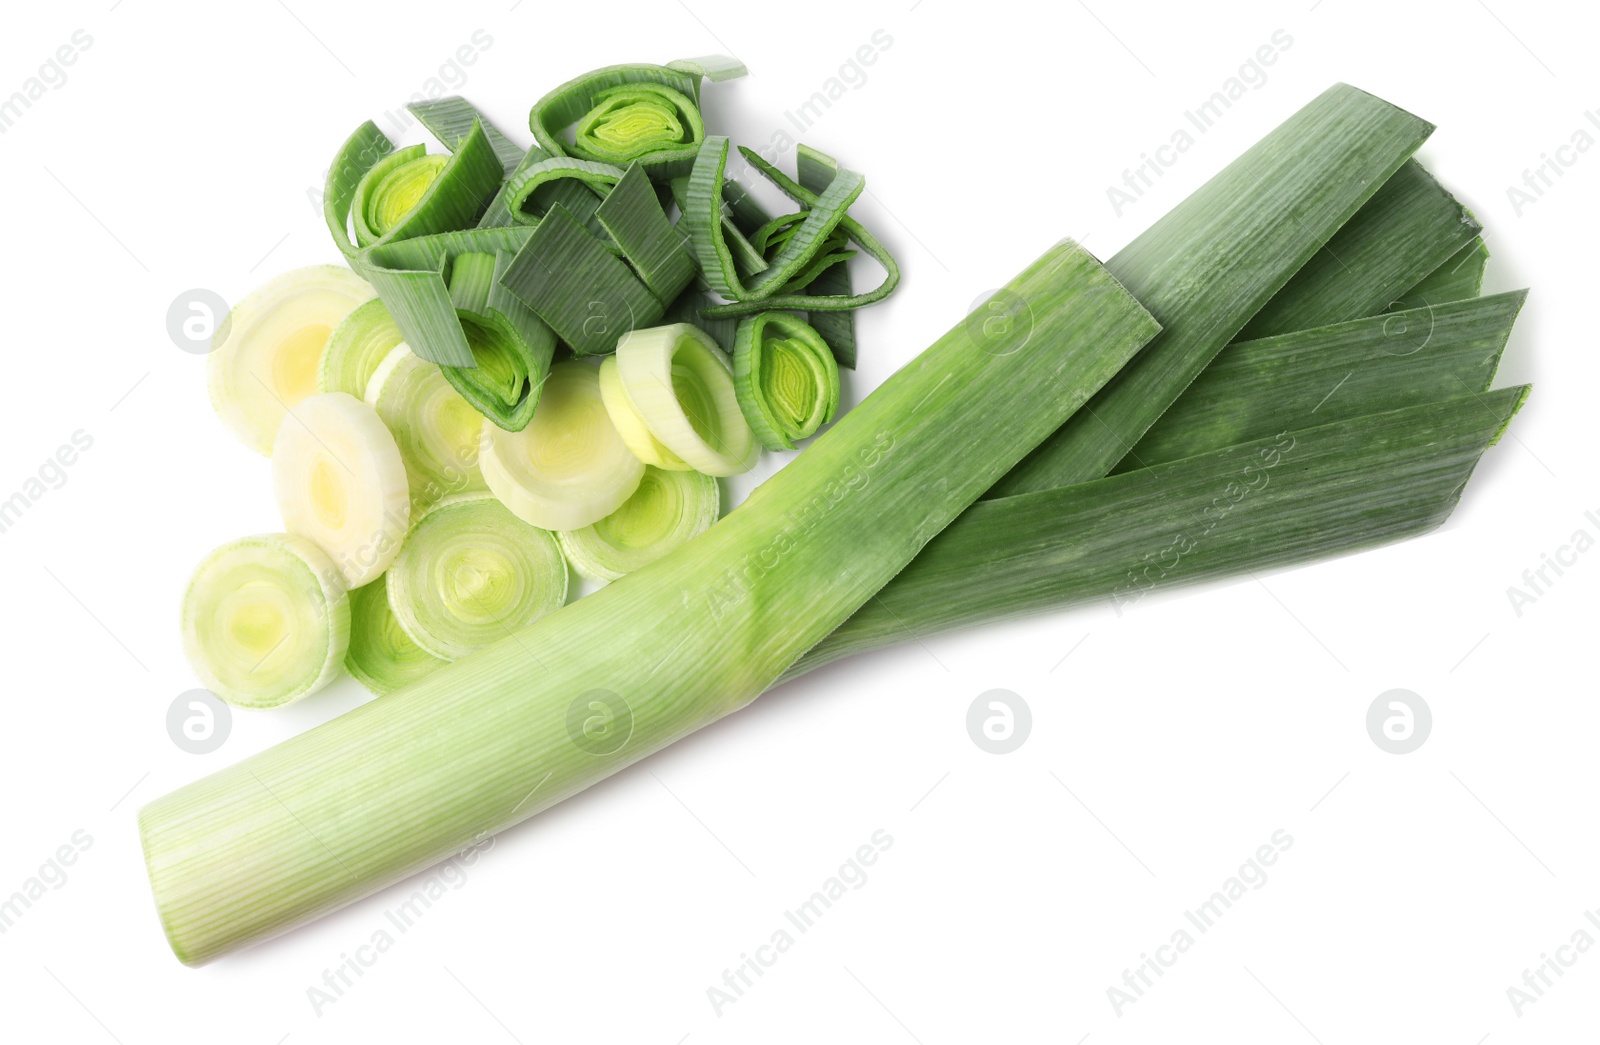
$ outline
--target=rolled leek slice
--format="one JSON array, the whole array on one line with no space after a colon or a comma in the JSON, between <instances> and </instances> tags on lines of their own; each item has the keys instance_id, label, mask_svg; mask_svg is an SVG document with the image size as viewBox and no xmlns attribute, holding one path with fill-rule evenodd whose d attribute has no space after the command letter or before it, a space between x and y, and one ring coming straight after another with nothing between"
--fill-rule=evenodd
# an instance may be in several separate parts
<instances>
[{"instance_id":1,"label":"rolled leek slice","mask_svg":"<svg viewBox=\"0 0 1600 1045\"><path fill-rule=\"evenodd\" d=\"M520 432L508 432L485 422L480 464L489 488L519 518L533 526L552 531L581 529L616 511L636 491L646 467L626 445L610 417L601 395L596 367L571 360L552 367L532 422Z\"/></svg>"},{"instance_id":2,"label":"rolled leek slice","mask_svg":"<svg viewBox=\"0 0 1600 1045\"><path fill-rule=\"evenodd\" d=\"M728 362L711 336L692 324L680 323L629 332L619 340L616 356L620 382L634 408L657 440L693 468L708 475L729 476L749 470L757 460L760 447L741 411Z\"/></svg>"},{"instance_id":3,"label":"rolled leek slice","mask_svg":"<svg viewBox=\"0 0 1600 1045\"><path fill-rule=\"evenodd\" d=\"M270 280L240 301L220 324L208 365L211 400L220 418L242 442L263 455L271 455L274 438L288 409L317 391L319 365L331 333L352 310L375 295L371 285L344 267L321 265L292 270Z\"/></svg>"},{"instance_id":4,"label":"rolled leek slice","mask_svg":"<svg viewBox=\"0 0 1600 1045\"><path fill-rule=\"evenodd\" d=\"M404 338L382 300L374 298L353 309L332 331L322 354L317 377L317 392L345 392L359 399L363 397L372 375L383 360Z\"/></svg>"},{"instance_id":5,"label":"rolled leek slice","mask_svg":"<svg viewBox=\"0 0 1600 1045\"><path fill-rule=\"evenodd\" d=\"M498 641L564 604L568 585L567 568L554 535L517 519L497 498L487 494L463 494L443 500L418 518L387 577L388 604L401 628L423 650L437 658L453 660Z\"/></svg>"},{"instance_id":6,"label":"rolled leek slice","mask_svg":"<svg viewBox=\"0 0 1600 1045\"><path fill-rule=\"evenodd\" d=\"M284 420L275 442L272 464L275 493L285 530L312 541L335 563L347 590L366 585L384 572L398 552L409 523L410 497L407 473L396 440L372 407L344 392L331 392L305 398Z\"/></svg>"},{"instance_id":7,"label":"rolled leek slice","mask_svg":"<svg viewBox=\"0 0 1600 1045\"><path fill-rule=\"evenodd\" d=\"M478 462L482 416L449 384L440 368L413 354L405 343L395 347L375 372L364 397L393 435L406 470L413 505L419 509L451 494L486 490Z\"/></svg>"},{"instance_id":8,"label":"rolled leek slice","mask_svg":"<svg viewBox=\"0 0 1600 1045\"><path fill-rule=\"evenodd\" d=\"M414 145L394 152L372 167L357 186L353 216L357 244L364 247L376 242L397 225L419 203L442 172L449 157L442 154L428 155L423 145Z\"/></svg>"},{"instance_id":9,"label":"rolled leek slice","mask_svg":"<svg viewBox=\"0 0 1600 1045\"><path fill-rule=\"evenodd\" d=\"M739 405L761 445L771 450L794 449L796 441L811 436L837 414L840 389L838 367L829 345L808 323L788 313L773 311L746 318L739 325L734 348L734 384Z\"/></svg>"},{"instance_id":10,"label":"rolled leek slice","mask_svg":"<svg viewBox=\"0 0 1600 1045\"><path fill-rule=\"evenodd\" d=\"M720 492L716 479L693 471L667 471L648 466L636 491L622 506L605 518L580 530L558 532L557 537L569 563L584 577L602 583L615 580L662 557L709 528L719 518Z\"/></svg>"},{"instance_id":11,"label":"rolled leek slice","mask_svg":"<svg viewBox=\"0 0 1600 1045\"><path fill-rule=\"evenodd\" d=\"M444 377L479 412L498 427L514 432L526 426L533 416L556 346L556 335L548 325L497 281L512 261L513 253L502 251L497 254L474 252L461 254L453 261L449 289L456 313L476 363L476 368L442 367Z\"/></svg>"},{"instance_id":12,"label":"rolled leek slice","mask_svg":"<svg viewBox=\"0 0 1600 1045\"><path fill-rule=\"evenodd\" d=\"M375 694L383 696L430 673L448 662L432 655L416 644L400 625L389 606L386 578L382 576L368 584L349 593L350 637L344 663L349 673Z\"/></svg>"},{"instance_id":13,"label":"rolled leek slice","mask_svg":"<svg viewBox=\"0 0 1600 1045\"><path fill-rule=\"evenodd\" d=\"M241 538L215 549L198 566L183 599L182 628L185 651L197 675L209 690L229 703L248 709L283 705L317 691L338 674L347 648L350 625L349 601L333 562L309 540L284 533Z\"/></svg>"},{"instance_id":14,"label":"rolled leek slice","mask_svg":"<svg viewBox=\"0 0 1600 1045\"><path fill-rule=\"evenodd\" d=\"M691 466L654 437L644 419L638 412L621 383L616 356L612 355L602 358L599 374L601 395L611 420L629 449L647 466L670 471L688 471Z\"/></svg>"},{"instance_id":15,"label":"rolled leek slice","mask_svg":"<svg viewBox=\"0 0 1600 1045\"><path fill-rule=\"evenodd\" d=\"M696 144L704 138L704 125L697 105L682 93L662 84L635 83L616 86L596 93L593 106L576 124L571 151L576 155L622 166L671 147Z\"/></svg>"}]
</instances>

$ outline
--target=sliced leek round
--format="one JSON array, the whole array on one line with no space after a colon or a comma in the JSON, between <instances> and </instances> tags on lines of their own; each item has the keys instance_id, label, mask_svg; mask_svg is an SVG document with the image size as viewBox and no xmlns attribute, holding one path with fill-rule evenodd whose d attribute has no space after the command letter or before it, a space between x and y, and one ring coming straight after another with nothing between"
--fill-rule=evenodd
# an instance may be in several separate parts
<instances>
[{"instance_id":1,"label":"sliced leek round","mask_svg":"<svg viewBox=\"0 0 1600 1045\"><path fill-rule=\"evenodd\" d=\"M234 706L264 708L285 704L317 691L338 674L346 651L350 626L349 601L333 562L310 541L284 533L241 538L217 548L199 564L183 599L182 630L186 654L205 687Z\"/></svg>"},{"instance_id":2,"label":"sliced leek round","mask_svg":"<svg viewBox=\"0 0 1600 1045\"><path fill-rule=\"evenodd\" d=\"M602 358L599 374L601 395L613 424L630 450L646 465L664 470L681 471L689 470L690 466L653 436L645 422L633 405L621 383L615 354Z\"/></svg>"},{"instance_id":3,"label":"sliced leek round","mask_svg":"<svg viewBox=\"0 0 1600 1045\"><path fill-rule=\"evenodd\" d=\"M666 555L710 527L716 521L720 508L720 490L716 479L693 471L667 471L648 466L636 491L619 509L592 525L579 530L558 532L557 536L569 562L584 577L599 582L613 581Z\"/></svg>"},{"instance_id":4,"label":"sliced leek round","mask_svg":"<svg viewBox=\"0 0 1600 1045\"><path fill-rule=\"evenodd\" d=\"M660 151L698 144L705 136L704 124L695 102L679 91L660 83L636 82L621 85L596 92L592 108L576 123L571 151L575 156L622 166Z\"/></svg>"},{"instance_id":5,"label":"sliced leek round","mask_svg":"<svg viewBox=\"0 0 1600 1045\"><path fill-rule=\"evenodd\" d=\"M344 392L362 399L372 375L383 360L404 338L388 309L379 298L374 298L353 309L332 331L322 354L317 379L317 392Z\"/></svg>"},{"instance_id":6,"label":"sliced leek round","mask_svg":"<svg viewBox=\"0 0 1600 1045\"><path fill-rule=\"evenodd\" d=\"M597 368L574 360L552 366L532 421L519 432L508 432L485 421L480 466L489 487L512 512L527 523L548 530L576 530L596 522L618 509L638 487L645 467L623 441L602 400Z\"/></svg>"},{"instance_id":7,"label":"sliced leek round","mask_svg":"<svg viewBox=\"0 0 1600 1045\"><path fill-rule=\"evenodd\" d=\"M760 447L740 408L728 362L712 337L692 324L680 323L628 332L619 339L616 354L619 380L631 403L657 440L697 471L716 476L740 474L754 466Z\"/></svg>"},{"instance_id":8,"label":"sliced leek round","mask_svg":"<svg viewBox=\"0 0 1600 1045\"><path fill-rule=\"evenodd\" d=\"M296 269L271 279L234 306L219 328L208 366L211 399L219 416L241 441L263 455L270 455L274 439L285 413L301 400L317 391L319 364L332 330L358 305L374 297L372 286L346 268L322 265Z\"/></svg>"},{"instance_id":9,"label":"sliced leek round","mask_svg":"<svg viewBox=\"0 0 1600 1045\"><path fill-rule=\"evenodd\" d=\"M416 356L404 343L395 347L375 371L364 396L394 436L408 476L413 503L419 508L450 494L486 490L479 464L480 414L448 382L438 366Z\"/></svg>"},{"instance_id":10,"label":"sliced leek round","mask_svg":"<svg viewBox=\"0 0 1600 1045\"><path fill-rule=\"evenodd\" d=\"M411 530L387 577L388 602L401 628L424 652L451 661L491 644L562 606L569 586L567 568L554 535L517 519L494 495L464 494L445 499L425 512Z\"/></svg>"},{"instance_id":11,"label":"sliced leek round","mask_svg":"<svg viewBox=\"0 0 1600 1045\"><path fill-rule=\"evenodd\" d=\"M737 330L734 349L734 381L738 402L761 445L772 450L793 449L797 440L808 438L837 414L840 390L838 368L831 347L808 323L786 312L768 311L741 320Z\"/></svg>"},{"instance_id":12,"label":"sliced leek round","mask_svg":"<svg viewBox=\"0 0 1600 1045\"><path fill-rule=\"evenodd\" d=\"M432 655L416 644L399 624L389 605L386 578L381 576L372 582L350 593L350 639L344 662L349 673L375 694L383 696L430 673L448 662Z\"/></svg>"},{"instance_id":13,"label":"sliced leek round","mask_svg":"<svg viewBox=\"0 0 1600 1045\"><path fill-rule=\"evenodd\" d=\"M410 494L407 474L396 440L372 407L345 392L331 392L306 398L285 417L275 442L272 463L275 493L285 530L312 541L333 560L348 590L367 584L383 573L398 552L409 524Z\"/></svg>"}]
</instances>

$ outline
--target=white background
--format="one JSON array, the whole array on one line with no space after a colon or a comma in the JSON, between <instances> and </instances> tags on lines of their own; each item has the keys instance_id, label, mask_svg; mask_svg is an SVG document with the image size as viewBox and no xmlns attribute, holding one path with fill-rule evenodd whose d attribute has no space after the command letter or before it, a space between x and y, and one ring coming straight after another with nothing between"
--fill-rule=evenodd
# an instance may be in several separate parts
<instances>
[{"instance_id":1,"label":"white background","mask_svg":"<svg viewBox=\"0 0 1600 1045\"><path fill-rule=\"evenodd\" d=\"M0 541L6 668L0 897L20 888L78 830L93 844L0 939L0 1038L89 1042L515 1041L1169 1041L1218 1036L1259 1041L1572 1041L1595 1026L1600 950L1586 953L1519 1017L1506 992L1600 910L1600 848L1594 828L1594 614L1600 552L1586 554L1518 617L1506 589L1600 513L1594 467L1596 154L1584 154L1539 201L1515 213L1506 192L1600 107L1593 24L1578 4L1447 3L959 4L944 0L785 5L588 3L180 4L99 1L17 7L0 36L0 97L11 93L80 28L93 45L0 139L5 225L5 383L0 498L20 488L80 428L94 444ZM216 754L186 755L166 735L167 705L195 684L177 643L176 603L193 562L224 539L277 527L265 462L234 442L209 410L202 358L177 350L164 329L168 304L195 286L235 300L269 273L338 258L308 197L343 137L362 120L397 108L479 29L492 38L457 88L523 142L527 106L550 86L596 65L733 51L753 75L707 91L710 126L759 145L879 29L893 42L806 137L869 177L859 215L901 259L903 290L860 320L863 367L846 381L853 402L1062 234L1107 256L1332 81L1352 81L1439 124L1421 158L1476 211L1494 255L1486 291L1533 286L1499 382L1538 381L1534 396L1441 532L1361 556L1148 600L1122 616L1094 607L930 641L827 668L504 836L336 1002L315 1009L307 990L370 938L410 887L395 888L269 944L194 971L169 955L152 908L134 830L140 804L365 700L351 681L279 713L241 714ZM1105 192L1281 28L1293 45L1144 198L1117 217ZM1280 828L1294 839L1266 879L1120 1016L1106 993ZM880 828L894 839L867 876L735 1003L717 1012L706 994ZM1363 725L1373 697L1396 686L1422 694L1435 715L1432 737L1409 756L1380 752ZM967 737L967 705L996 686L1020 693L1033 709L1033 734L1016 754L986 755Z\"/></svg>"}]
</instances>

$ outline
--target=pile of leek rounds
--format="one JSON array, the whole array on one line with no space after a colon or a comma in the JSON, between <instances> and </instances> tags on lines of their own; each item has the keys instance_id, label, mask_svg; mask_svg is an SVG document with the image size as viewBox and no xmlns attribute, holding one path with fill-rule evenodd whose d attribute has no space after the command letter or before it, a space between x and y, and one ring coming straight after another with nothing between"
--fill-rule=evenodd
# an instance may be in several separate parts
<instances>
[{"instance_id":1,"label":"pile of leek rounds","mask_svg":"<svg viewBox=\"0 0 1600 1045\"><path fill-rule=\"evenodd\" d=\"M750 470L762 449L793 450L837 415L841 368L856 364L853 310L888 296L900 279L893 257L848 213L864 181L823 153L801 147L793 180L756 156L753 166L792 202L793 211L773 217L726 171L730 140L707 133L700 107L701 84L744 75L738 62L710 57L664 64L610 66L573 79L540 99L529 114L534 145L518 147L460 97L416 102L409 108L442 148L398 147L370 121L355 130L330 165L325 194L326 224L347 265L304 268L273 278L234 308L211 364L211 394L221 417L246 444L271 457L284 532L226 544L202 562L184 600L184 642L198 673L217 694L241 707L272 707L312 693L345 669L380 695L531 623L568 600L568 567L602 585L656 560L710 527L722 513L718 478ZM863 251L884 271L876 288L856 293L847 263Z\"/></svg>"},{"instance_id":2,"label":"pile of leek rounds","mask_svg":"<svg viewBox=\"0 0 1600 1045\"><path fill-rule=\"evenodd\" d=\"M1091 601L1129 612L1151 591L1330 557L1427 532L1447 519L1483 454L1501 438L1530 388L1491 386L1525 292L1479 296L1488 257L1477 220L1412 157L1434 126L1368 93L1340 84L1319 95L1101 265L1074 243L1059 243L855 406L719 521L712 477L745 468L763 444L793 442L835 394L795 390L824 365L802 322L839 356L838 303L866 303L821 256L855 249L893 265L843 208L860 192L853 174L806 153L793 180L747 156L805 215L754 223L724 178L729 150L682 107L681 73L728 71L712 61L605 70L557 90L534 108L535 151L521 154L461 108L439 104L436 134L501 163L482 216L451 217L436 188L455 169L445 160L425 190L357 191L391 153L358 131L329 178L328 204L351 267L283 278L236 308L212 388L237 391L239 371L308 396L269 408L217 402L244 439L270 450L288 532L219 548L200 569L186 601L185 630L202 676L226 663L245 704L264 671L288 700L326 682L344 652L351 672L388 694L152 802L140 812L140 832L161 923L179 960L199 965L366 897L556 803L819 665L938 632ZM521 260L530 242L564 250L597 283L621 264L637 279L603 301L655 301L673 264L593 207L562 203L628 180L678 207L703 295L620 331L597 367L562 328L575 318L539 296L571 274ZM476 369L480 397L507 402L515 350L489 360L454 308L515 328L542 362L524 306L555 333L536 408L520 431L494 423L448 374ZM627 548L592 572L614 582L564 607L566 565ZM244 327L322 354L278 353ZM351 215L358 194L372 210L364 233ZM677 546L652 559L638 535Z\"/></svg>"}]
</instances>

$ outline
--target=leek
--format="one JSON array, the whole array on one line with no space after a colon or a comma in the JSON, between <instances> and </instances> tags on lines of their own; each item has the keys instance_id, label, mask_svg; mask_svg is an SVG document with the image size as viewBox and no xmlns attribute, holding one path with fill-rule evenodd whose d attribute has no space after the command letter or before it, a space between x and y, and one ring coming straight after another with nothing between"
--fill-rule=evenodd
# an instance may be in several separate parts
<instances>
[{"instance_id":1,"label":"leek","mask_svg":"<svg viewBox=\"0 0 1600 1045\"><path fill-rule=\"evenodd\" d=\"M432 655L417 645L401 627L388 602L386 578L382 576L368 584L349 593L350 635L344 664L347 671L376 695L383 696L425 676L448 662Z\"/></svg>"},{"instance_id":2,"label":"leek","mask_svg":"<svg viewBox=\"0 0 1600 1045\"><path fill-rule=\"evenodd\" d=\"M449 497L428 509L415 523L386 578L389 606L402 630L425 652L442 660L453 660L498 641L559 608L566 601L568 572L555 536L520 520L490 494L464 494Z\"/></svg>"},{"instance_id":3,"label":"leek","mask_svg":"<svg viewBox=\"0 0 1600 1045\"><path fill-rule=\"evenodd\" d=\"M839 403L839 371L829 344L809 324L785 312L764 312L740 322L734 352L734 382L739 406L761 444L769 450L793 449L796 441L809 437L835 416Z\"/></svg>"},{"instance_id":4,"label":"leek","mask_svg":"<svg viewBox=\"0 0 1600 1045\"><path fill-rule=\"evenodd\" d=\"M342 392L362 398L373 373L386 356L403 340L403 336L381 299L374 298L353 309L333 330L329 336L319 363L316 392Z\"/></svg>"},{"instance_id":5,"label":"leek","mask_svg":"<svg viewBox=\"0 0 1600 1045\"><path fill-rule=\"evenodd\" d=\"M610 418L601 396L598 373L592 365L570 360L552 367L538 409L529 425L517 433L484 425L480 466L490 489L519 518L533 526L552 531L578 529L598 521L617 510L635 491L644 473L644 464L630 451Z\"/></svg>"},{"instance_id":6,"label":"leek","mask_svg":"<svg viewBox=\"0 0 1600 1045\"><path fill-rule=\"evenodd\" d=\"M1484 241L1479 236L1392 303L1389 310L1395 311L1457 301L1480 294L1489 254Z\"/></svg>"},{"instance_id":7,"label":"leek","mask_svg":"<svg viewBox=\"0 0 1600 1045\"><path fill-rule=\"evenodd\" d=\"M420 509L449 494L487 489L479 465L480 433L484 422L475 409L450 385L441 369L417 357L404 343L395 348L374 373L364 397L393 434L406 471L413 503Z\"/></svg>"},{"instance_id":8,"label":"leek","mask_svg":"<svg viewBox=\"0 0 1600 1045\"><path fill-rule=\"evenodd\" d=\"M646 466L672 471L690 470L691 466L653 435L646 421L639 413L621 382L616 358L614 354L602 360L599 372L600 392L609 417L626 446Z\"/></svg>"},{"instance_id":9,"label":"leek","mask_svg":"<svg viewBox=\"0 0 1600 1045\"><path fill-rule=\"evenodd\" d=\"M373 297L373 288L353 272L338 266L310 266L278 275L241 300L219 324L207 368L212 404L223 422L244 444L264 455L271 455L274 438L286 414L298 402L316 392L320 362L331 333L355 307Z\"/></svg>"},{"instance_id":10,"label":"leek","mask_svg":"<svg viewBox=\"0 0 1600 1045\"><path fill-rule=\"evenodd\" d=\"M185 651L195 672L208 689L231 704L247 708L277 707L313 693L337 676L347 647L350 623L349 603L336 567L311 541L287 534L270 534L236 540L215 549L198 566L182 600L182 629Z\"/></svg>"},{"instance_id":11,"label":"leek","mask_svg":"<svg viewBox=\"0 0 1600 1045\"><path fill-rule=\"evenodd\" d=\"M657 441L689 466L708 475L728 476L748 471L755 464L760 449L753 430L742 414L729 364L710 336L690 323L630 331L619 341L616 352L618 380L629 402Z\"/></svg>"},{"instance_id":12,"label":"leek","mask_svg":"<svg viewBox=\"0 0 1600 1045\"><path fill-rule=\"evenodd\" d=\"M385 571L398 552L410 518L408 475L395 439L372 407L346 393L336 392L307 397L285 421L276 438L272 460L274 487L285 530L312 541L334 561L346 589L367 584Z\"/></svg>"},{"instance_id":13,"label":"leek","mask_svg":"<svg viewBox=\"0 0 1600 1045\"><path fill-rule=\"evenodd\" d=\"M139 828L158 910L172 950L185 963L202 963L340 908L553 804L751 701L909 562L922 546L1114 374L1157 329L1155 321L1081 248L1064 243L1028 267L1005 290L1032 303L1037 320L1033 335L1053 351L974 352L960 326L895 374L727 517L674 553L550 615L517 635L143 807ZM578 721L569 733L569 709L598 701L628 710L628 733L597 746Z\"/></svg>"},{"instance_id":14,"label":"leek","mask_svg":"<svg viewBox=\"0 0 1600 1045\"><path fill-rule=\"evenodd\" d=\"M615 580L661 558L709 528L717 520L720 509L720 490L716 479L693 471L668 471L648 466L635 492L622 506L605 518L583 529L556 534L567 559L582 577L601 583Z\"/></svg>"},{"instance_id":15,"label":"leek","mask_svg":"<svg viewBox=\"0 0 1600 1045\"><path fill-rule=\"evenodd\" d=\"M840 367L854 369L856 359L856 348L853 310L818 310L811 313L808 319L813 328L827 341ZM839 166L832 157L802 143L796 147L796 182L810 193L821 193L832 180ZM853 282L847 264L839 264L823 270L804 292L810 297L848 297L852 295Z\"/></svg>"},{"instance_id":16,"label":"leek","mask_svg":"<svg viewBox=\"0 0 1600 1045\"><path fill-rule=\"evenodd\" d=\"M444 375L451 385L490 422L509 431L518 431L531 421L557 345L555 333L535 314L503 288L499 280L511 263L512 255L502 250L497 256L484 253L463 253L453 260L449 288L458 319L476 363L476 368L442 367Z\"/></svg>"}]
</instances>

